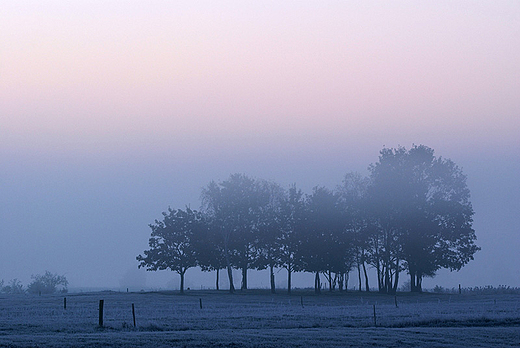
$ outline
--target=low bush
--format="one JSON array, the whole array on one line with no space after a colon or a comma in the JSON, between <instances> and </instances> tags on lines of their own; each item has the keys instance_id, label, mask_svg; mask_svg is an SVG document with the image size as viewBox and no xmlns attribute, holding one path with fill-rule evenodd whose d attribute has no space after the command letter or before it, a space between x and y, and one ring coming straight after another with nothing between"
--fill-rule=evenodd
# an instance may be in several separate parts
<instances>
[{"instance_id":1,"label":"low bush","mask_svg":"<svg viewBox=\"0 0 520 348\"><path fill-rule=\"evenodd\" d=\"M9 283L8 285L4 286L4 282L2 279L0 282L0 290L2 293L11 294L20 294L25 293L25 289L24 289L22 284L21 283L18 279L12 279Z\"/></svg>"},{"instance_id":2,"label":"low bush","mask_svg":"<svg viewBox=\"0 0 520 348\"><path fill-rule=\"evenodd\" d=\"M56 274L46 271L44 275L33 275L30 277L34 280L28 285L27 290L28 292L34 294L49 294L54 293L58 291L58 287L61 286L60 292L66 292L67 288L68 282L65 276L60 276Z\"/></svg>"}]
</instances>

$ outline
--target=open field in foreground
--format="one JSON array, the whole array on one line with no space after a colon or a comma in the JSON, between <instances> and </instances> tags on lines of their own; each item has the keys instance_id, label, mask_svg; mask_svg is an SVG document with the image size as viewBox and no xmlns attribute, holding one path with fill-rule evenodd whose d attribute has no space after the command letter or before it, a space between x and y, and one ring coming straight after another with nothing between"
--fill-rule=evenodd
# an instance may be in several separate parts
<instances>
[{"instance_id":1,"label":"open field in foreground","mask_svg":"<svg viewBox=\"0 0 520 348\"><path fill-rule=\"evenodd\" d=\"M327 347L369 346L386 347L514 347L520 346L520 295L495 295L400 294L396 297L376 294L356 293L325 293L317 297L310 291L295 292L292 296L281 294L272 295L262 290L249 290L231 295L223 291L191 291L185 295L169 292L137 293L123 293L111 292L66 294L68 308L64 309L64 295L31 296L25 295L0 296L0 347L62 347L73 346L82 347L171 346L204 347L208 346L259 347L281 346L290 347L320 346ZM104 300L104 326L99 328L99 300ZM133 323L132 304L135 304L136 328ZM376 315L374 324L374 304Z\"/></svg>"}]
</instances>

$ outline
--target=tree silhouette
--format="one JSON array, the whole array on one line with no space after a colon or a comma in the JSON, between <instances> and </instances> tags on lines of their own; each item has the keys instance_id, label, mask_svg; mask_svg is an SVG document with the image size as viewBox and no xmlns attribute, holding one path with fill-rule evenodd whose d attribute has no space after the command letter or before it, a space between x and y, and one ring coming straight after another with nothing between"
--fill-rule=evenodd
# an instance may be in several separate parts
<instances>
[{"instance_id":1,"label":"tree silhouette","mask_svg":"<svg viewBox=\"0 0 520 348\"><path fill-rule=\"evenodd\" d=\"M260 216L257 230L258 236L255 240L254 249L257 256L254 265L256 269L261 270L269 267L269 273L271 293L276 293L274 268L280 264L280 257L281 241L283 229L283 220L282 207L285 196L285 192L281 186L273 182L260 181L261 190L268 195L268 201L260 206Z\"/></svg>"},{"instance_id":2,"label":"tree silhouette","mask_svg":"<svg viewBox=\"0 0 520 348\"><path fill-rule=\"evenodd\" d=\"M349 220L348 230L351 240L352 257L348 259L347 272L355 265L358 273L359 291L362 290L362 279L361 269L363 271L365 286L365 290L369 292L369 282L366 264L369 260L370 238L373 231L372 224L367 207L368 202L367 199L368 189L370 185L370 179L362 176L359 173L351 172L345 175L342 185L338 187L338 189L343 209Z\"/></svg>"},{"instance_id":3,"label":"tree silhouette","mask_svg":"<svg viewBox=\"0 0 520 348\"><path fill-rule=\"evenodd\" d=\"M168 211L163 213L163 221L156 220L154 224L149 225L152 230L149 242L149 250L144 251L144 256L139 254L136 258L139 262L139 268L144 267L149 271L153 271L169 269L176 272L180 275L180 292L184 294L184 277L187 270L197 264L194 236L201 233L206 227L202 220L202 215L198 212L189 208L185 210L168 208Z\"/></svg>"},{"instance_id":4,"label":"tree silhouette","mask_svg":"<svg viewBox=\"0 0 520 348\"><path fill-rule=\"evenodd\" d=\"M222 236L230 286L230 292L234 291L232 272L232 265L242 270L242 280L241 289L247 289L247 270L257 262L260 250L257 248L258 230L261 224L262 214L270 199L270 193L265 182L253 179L243 174L232 174L228 180L218 183L212 182L202 190L202 200L205 213L219 229Z\"/></svg>"},{"instance_id":5,"label":"tree silhouette","mask_svg":"<svg viewBox=\"0 0 520 348\"><path fill-rule=\"evenodd\" d=\"M302 269L299 250L302 239L304 235L305 228L307 221L307 215L305 197L302 191L294 185L290 187L281 203L280 211L281 215L280 219L281 223L281 232L279 240L278 255L279 266L285 268L288 274L287 279L287 285L288 293L291 293L292 272L304 270Z\"/></svg>"},{"instance_id":6,"label":"tree silhouette","mask_svg":"<svg viewBox=\"0 0 520 348\"><path fill-rule=\"evenodd\" d=\"M303 269L306 271L315 273L315 292L320 293L321 287L319 276L320 272L324 274L329 283L329 289L332 290L337 280L337 276L346 271L345 266L348 264L347 259L349 256L349 242L346 233L346 223L339 202L339 196L327 188L321 187L315 187L312 194L307 199L307 222L305 232L303 236L299 250Z\"/></svg>"},{"instance_id":7,"label":"tree silhouette","mask_svg":"<svg viewBox=\"0 0 520 348\"><path fill-rule=\"evenodd\" d=\"M149 270L170 269L181 274L181 292L184 285L184 275L187 269L199 265L203 271L217 270L217 289L219 289L219 269L226 268L230 286L230 292L234 292L233 268L242 270L242 289L247 289L247 269L269 269L271 292L275 292L274 268L279 266L288 270L287 287L290 294L292 272L304 271L315 273L315 292L321 292L320 275L324 275L331 291L337 286L342 290L351 268L357 267L360 292L364 280L365 290L369 292L368 266L375 267L379 292L396 293L400 275L405 270L410 275L412 291L422 291L422 278L433 276L441 268L458 270L470 261L480 248L475 245L476 236L472 226L473 211L465 176L459 167L450 160L436 157L433 150L423 145L414 146L409 151L400 146L396 149L382 148L378 161L369 166L369 178L349 172L335 192L324 187L315 187L310 195L306 195L294 185L286 191L275 183L249 177L243 174L232 174L226 181L212 182L202 189L202 212L169 209L163 220L151 225L150 249L138 256L139 266Z\"/></svg>"},{"instance_id":8,"label":"tree silhouette","mask_svg":"<svg viewBox=\"0 0 520 348\"><path fill-rule=\"evenodd\" d=\"M57 292L57 287L61 285L62 287L62 291L66 291L68 282L65 276L63 275L54 274L49 271L45 271L44 275L31 275L32 281L28 286L26 290L30 293L35 294L49 294ZM14 280L11 287L12 289L21 288L16 286L16 282Z\"/></svg>"},{"instance_id":9,"label":"tree silhouette","mask_svg":"<svg viewBox=\"0 0 520 348\"><path fill-rule=\"evenodd\" d=\"M379 257L378 272L380 283L380 290L391 293L396 291L400 271L406 269L411 276L411 291L421 291L422 277L433 276L438 269L443 268L458 270L473 258L473 254L480 249L474 243L476 238L472 225L473 210L469 198L469 191L466 185L466 177L456 165L450 160L435 157L433 149L421 145L414 146L408 151L402 147L395 149L383 149L380 153L379 161L370 167L372 183L371 189L372 201L378 221L380 243L375 253Z\"/></svg>"},{"instance_id":10,"label":"tree silhouette","mask_svg":"<svg viewBox=\"0 0 520 348\"><path fill-rule=\"evenodd\" d=\"M216 290L219 290L219 276L220 270L226 268L226 262L222 237L219 230L219 226L217 226L207 217L203 216L203 221L206 225L206 228L200 229L199 233L193 236L193 241L196 254L197 264L201 269L203 271L216 271Z\"/></svg>"}]
</instances>

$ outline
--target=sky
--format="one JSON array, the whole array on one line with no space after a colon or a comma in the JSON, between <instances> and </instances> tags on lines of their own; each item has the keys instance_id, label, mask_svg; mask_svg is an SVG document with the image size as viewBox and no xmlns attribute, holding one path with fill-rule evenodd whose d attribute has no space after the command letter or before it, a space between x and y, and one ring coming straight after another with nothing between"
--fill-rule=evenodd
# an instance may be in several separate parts
<instances>
[{"instance_id":1,"label":"sky","mask_svg":"<svg viewBox=\"0 0 520 348\"><path fill-rule=\"evenodd\" d=\"M286 187L294 182L307 193L317 184L335 188L350 170L366 174L368 165L377 161L381 148L423 144L434 149L437 156L452 159L468 177L478 245L483 249L459 272L442 271L433 279L426 279L423 286L520 286L520 97L520 3L516 1L246 1L60 1L0 0L0 280L20 279L26 286L33 275L49 271L67 276L71 288L106 287L178 288L178 277L174 272L138 272L135 257L148 248L149 225L168 208L200 207L200 190L212 180L224 180L234 172L275 181ZM190 270L185 281L193 288L213 286L214 275ZM250 286L268 287L268 274L251 272ZM312 279L303 274L295 276L295 286L313 286ZM285 284L284 272L278 272L277 283Z\"/></svg>"}]
</instances>

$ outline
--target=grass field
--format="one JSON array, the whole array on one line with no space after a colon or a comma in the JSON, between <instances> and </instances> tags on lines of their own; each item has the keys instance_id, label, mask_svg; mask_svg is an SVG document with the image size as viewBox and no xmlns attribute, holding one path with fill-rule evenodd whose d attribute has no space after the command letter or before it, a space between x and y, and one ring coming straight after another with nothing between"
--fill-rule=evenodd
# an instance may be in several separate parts
<instances>
[{"instance_id":1,"label":"grass field","mask_svg":"<svg viewBox=\"0 0 520 348\"><path fill-rule=\"evenodd\" d=\"M37 296L23 295L0 296L0 347L60 347L75 346L82 347L171 346L204 347L208 346L261 347L281 346L290 347L320 346L329 347L368 346L389 347L515 347L520 346L520 294L477 295L431 294L400 294L396 297L371 293L325 293L316 297L312 291L300 290L289 296L281 293L273 295L263 290L249 290L231 295L223 291L189 291L186 295L170 292L128 293L108 292ZM104 300L103 327L99 327L99 300ZM132 303L135 307L136 328L133 323ZM67 308L64 309L64 295L67 299Z\"/></svg>"}]
</instances>

